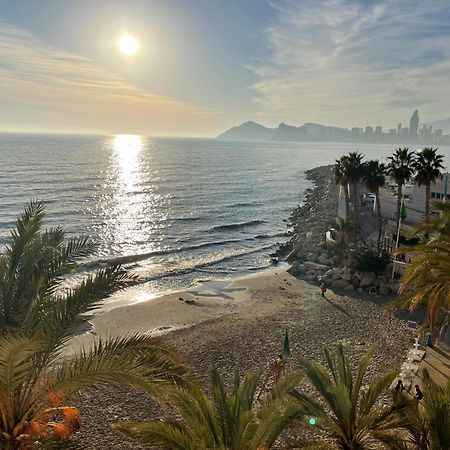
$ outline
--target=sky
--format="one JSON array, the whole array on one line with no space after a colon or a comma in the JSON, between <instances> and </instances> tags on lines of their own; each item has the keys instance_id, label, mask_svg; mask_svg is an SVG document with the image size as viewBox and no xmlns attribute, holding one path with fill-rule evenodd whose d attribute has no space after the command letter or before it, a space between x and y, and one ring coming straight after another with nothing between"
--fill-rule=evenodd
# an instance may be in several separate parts
<instances>
[{"instance_id":1,"label":"sky","mask_svg":"<svg viewBox=\"0 0 450 450\"><path fill-rule=\"evenodd\" d=\"M407 124L414 109L418 108L421 122L432 122L450 117L450 0L354 0L66 0L0 0L0 130L12 132L49 132L110 134L125 133L179 136L214 136L235 125L251 119L267 126L276 126L281 122L297 125L309 122L345 127L377 125L392 129L399 122ZM119 52L118 39L124 34L131 34L139 41L139 49L133 56Z\"/></svg>"}]
</instances>

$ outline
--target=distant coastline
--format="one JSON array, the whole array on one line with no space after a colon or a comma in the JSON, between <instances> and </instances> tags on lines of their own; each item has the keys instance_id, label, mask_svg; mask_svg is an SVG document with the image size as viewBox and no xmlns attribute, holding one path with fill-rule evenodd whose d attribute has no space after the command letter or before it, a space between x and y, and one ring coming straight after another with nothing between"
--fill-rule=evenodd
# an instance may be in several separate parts
<instances>
[{"instance_id":1,"label":"distant coastline","mask_svg":"<svg viewBox=\"0 0 450 450\"><path fill-rule=\"evenodd\" d=\"M450 145L450 134L443 134L447 130L439 129L433 130L431 125L424 125L418 132L418 123L412 133L408 127L402 127L400 122L396 128L391 128L388 132L384 132L381 126L361 128L357 127L350 129L311 123L306 123L299 127L281 123L277 128L269 128L252 121L249 121L232 128L217 136L217 139L228 140L270 141L309 142L337 142L360 143L391 144L402 146L413 145ZM446 125L447 121L440 121L441 126ZM448 121L450 126L450 118Z\"/></svg>"}]
</instances>

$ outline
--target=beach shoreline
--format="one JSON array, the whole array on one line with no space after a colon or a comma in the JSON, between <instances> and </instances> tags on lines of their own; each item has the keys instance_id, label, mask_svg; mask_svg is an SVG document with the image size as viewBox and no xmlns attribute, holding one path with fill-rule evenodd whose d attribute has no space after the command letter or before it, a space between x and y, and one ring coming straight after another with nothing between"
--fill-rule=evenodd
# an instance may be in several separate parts
<instances>
[{"instance_id":1,"label":"beach shoreline","mask_svg":"<svg viewBox=\"0 0 450 450\"><path fill-rule=\"evenodd\" d=\"M179 351L185 363L207 383L213 366L218 368L228 383L236 372L242 375L258 368L266 369L283 348L284 333L288 331L292 356L288 362L288 369L298 367L302 358L323 361L323 346L333 347L339 342L344 343L349 360L356 365L364 353L373 345L379 348L368 371L371 375L383 373L389 369L400 366L413 337L405 322L384 311L386 299L370 297L366 294L356 295L329 290L323 299L318 287L291 275L284 268L239 278L219 286L215 294L206 290L195 297L198 304L187 304L177 297L190 298L187 293L179 293L137 304L112 309L92 319L93 331L73 338L70 344L72 351L82 345L88 345L100 336L146 332L158 325L158 316L163 324L172 323L172 328L161 330L164 339ZM92 392L85 392L73 399L73 404L80 407L84 420L83 432L76 436L77 441L97 449L134 449L145 448L129 442L110 427L120 420L156 420L164 415L163 411L142 392L126 387L109 387ZM234 299L216 297L218 291ZM303 391L308 392L308 385L301 385ZM185 321L177 326L175 320L181 319Z\"/></svg>"},{"instance_id":2,"label":"beach shoreline","mask_svg":"<svg viewBox=\"0 0 450 450\"><path fill-rule=\"evenodd\" d=\"M390 298L381 296L373 297L364 292L348 292L331 288L323 298L315 277L297 273L286 263L271 268L235 278L203 283L160 296L142 295L130 303L131 293L124 290L122 299L106 300L103 307L89 320L90 326L86 332L72 338L69 347L70 353L90 344L99 337L140 333L159 335L179 351L186 364L206 382L213 367L218 368L228 383L236 372L242 375L258 368L267 369L276 356L282 352L284 335L288 331L292 356L288 360L287 369L298 367L302 358L323 362L323 346L333 347L340 342L344 344L350 361L356 365L364 353L374 345L378 350L369 369L369 375L380 374L400 365L413 336L405 321L385 312L385 305ZM120 420L158 420L164 413L141 392L125 387L101 389L95 394L85 393L73 403L82 407L82 414L87 418L84 430L75 440L101 449L134 449L145 448L128 442L120 435L112 431L111 425ZM290 215L294 233L289 242L281 247L278 255L281 261L290 251L292 262L305 250L305 240L315 241L323 235L318 231L326 226L328 218L323 209L331 206L330 216L335 213L336 193L330 165L310 170L308 176L314 187L306 192L306 200ZM311 229L316 229L314 239L309 235ZM301 387L306 392L312 388L306 384ZM289 442L289 435L285 434L284 441ZM327 192L331 192L331 197L327 199Z\"/></svg>"}]
</instances>

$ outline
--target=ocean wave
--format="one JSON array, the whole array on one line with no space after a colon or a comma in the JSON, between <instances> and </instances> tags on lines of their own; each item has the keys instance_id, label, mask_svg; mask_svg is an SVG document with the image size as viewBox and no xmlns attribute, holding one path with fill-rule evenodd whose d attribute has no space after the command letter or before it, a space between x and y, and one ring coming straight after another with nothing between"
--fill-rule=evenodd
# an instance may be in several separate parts
<instances>
[{"instance_id":1,"label":"ocean wave","mask_svg":"<svg viewBox=\"0 0 450 450\"><path fill-rule=\"evenodd\" d=\"M220 231L235 230L244 228L254 226L261 224L268 223L264 220L253 220L249 221L215 226L210 229L210 231Z\"/></svg>"},{"instance_id":2,"label":"ocean wave","mask_svg":"<svg viewBox=\"0 0 450 450\"><path fill-rule=\"evenodd\" d=\"M82 265L83 270L95 269L96 268L107 265L126 265L149 259L153 257L170 255L204 248L228 245L228 244L242 242L238 239L227 239L229 240L215 241L202 243L170 249L158 250L144 253L128 255L116 257L97 259L97 260L88 262Z\"/></svg>"},{"instance_id":3,"label":"ocean wave","mask_svg":"<svg viewBox=\"0 0 450 450\"><path fill-rule=\"evenodd\" d=\"M228 252L205 255L205 258L193 258L189 261L185 261L185 265L175 270L156 272L146 275L140 274L139 281L144 283L165 278L185 275L193 272L212 273L218 273L214 270L209 271L204 269L237 258L251 254L269 250L278 244L272 244L263 247L247 249L232 250Z\"/></svg>"},{"instance_id":4,"label":"ocean wave","mask_svg":"<svg viewBox=\"0 0 450 450\"><path fill-rule=\"evenodd\" d=\"M279 237L286 237L286 233L284 232L276 232L278 233L268 234L259 234L254 237L254 239L267 239Z\"/></svg>"}]
</instances>

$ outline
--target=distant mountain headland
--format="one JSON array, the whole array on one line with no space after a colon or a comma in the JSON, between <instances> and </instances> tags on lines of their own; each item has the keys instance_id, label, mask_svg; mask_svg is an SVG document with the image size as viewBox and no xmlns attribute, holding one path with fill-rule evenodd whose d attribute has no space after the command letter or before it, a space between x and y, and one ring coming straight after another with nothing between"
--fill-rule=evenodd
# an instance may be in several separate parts
<instances>
[{"instance_id":1,"label":"distant mountain headland","mask_svg":"<svg viewBox=\"0 0 450 450\"><path fill-rule=\"evenodd\" d=\"M349 129L323 125L314 123L306 123L301 126L293 126L282 123L277 128L269 128L252 121L247 122L232 128L217 136L218 139L237 140L289 141L317 141L340 142L373 142L407 144L435 144L450 145L450 134L444 136L442 128L433 130L433 125L423 124L419 130L419 111L415 110L411 118L409 127L402 127L401 122L396 127L384 132L381 126L361 128L356 127ZM434 123L443 125L450 121L449 119Z\"/></svg>"}]
</instances>

